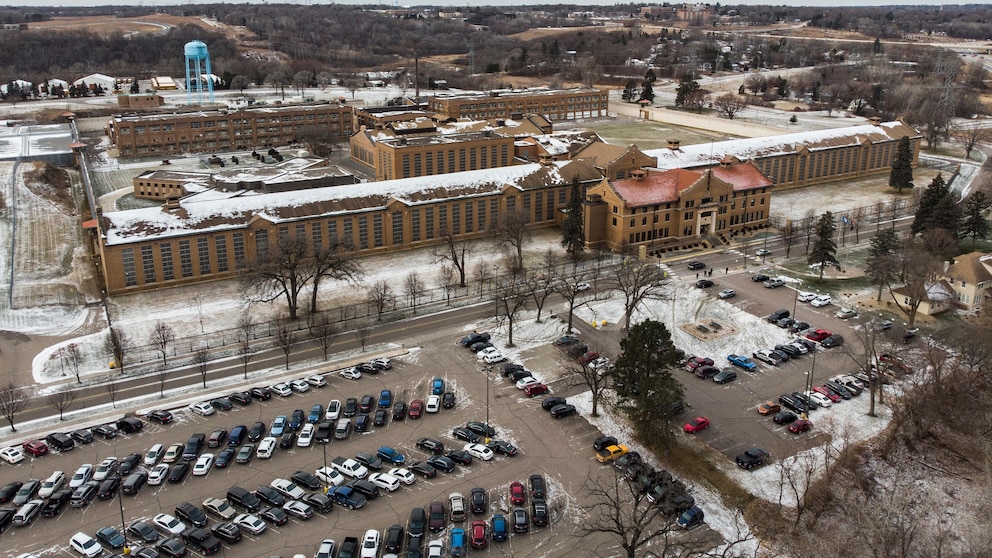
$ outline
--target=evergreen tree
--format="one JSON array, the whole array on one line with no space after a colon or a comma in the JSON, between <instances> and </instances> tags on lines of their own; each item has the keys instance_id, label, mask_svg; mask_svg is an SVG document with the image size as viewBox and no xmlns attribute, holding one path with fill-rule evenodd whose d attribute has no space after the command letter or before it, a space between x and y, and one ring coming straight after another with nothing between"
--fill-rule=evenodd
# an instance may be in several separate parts
<instances>
[{"instance_id":1,"label":"evergreen tree","mask_svg":"<svg viewBox=\"0 0 992 558\"><path fill-rule=\"evenodd\" d=\"M673 408L683 402L684 388L672 373L678 362L678 356L671 340L670 333L663 323L648 319L630 328L627 336L620 342L621 352L614 369L614 378L623 388L623 393L618 399L616 405L630 420L640 440L669 439L673 430L668 426L674 417Z\"/></svg>"},{"instance_id":2,"label":"evergreen tree","mask_svg":"<svg viewBox=\"0 0 992 558\"><path fill-rule=\"evenodd\" d=\"M675 106L685 107L688 102L692 100L700 89L699 83L692 79L691 73L687 73L682 76L676 90Z\"/></svg>"},{"instance_id":3,"label":"evergreen tree","mask_svg":"<svg viewBox=\"0 0 992 558\"><path fill-rule=\"evenodd\" d=\"M949 188L940 174L938 174L927 187L920 199L911 229L914 235L919 234L932 227L937 223L936 218L936 210L942 199L948 196L949 192Z\"/></svg>"},{"instance_id":4,"label":"evergreen tree","mask_svg":"<svg viewBox=\"0 0 992 558\"><path fill-rule=\"evenodd\" d=\"M580 190L579 181L577 175L572 182L572 187L571 196L566 207L567 214L562 224L562 240L561 245L566 248L569 254L576 255L583 251L585 241L583 223L583 202Z\"/></svg>"},{"instance_id":5,"label":"evergreen tree","mask_svg":"<svg viewBox=\"0 0 992 558\"><path fill-rule=\"evenodd\" d=\"M648 82L653 83L657 80L656 74L652 71L654 70L649 68L645 75L644 81Z\"/></svg>"},{"instance_id":6,"label":"evergreen tree","mask_svg":"<svg viewBox=\"0 0 992 558\"><path fill-rule=\"evenodd\" d=\"M647 100L653 102L655 97L655 96L651 82L645 80L640 96L640 100Z\"/></svg>"},{"instance_id":7,"label":"evergreen tree","mask_svg":"<svg viewBox=\"0 0 992 558\"><path fill-rule=\"evenodd\" d=\"M964 220L961 230L962 237L970 237L972 240L972 249L974 249L978 238L984 239L988 237L990 229L988 221L984 214L992 204L984 192L978 190L966 199L964 206Z\"/></svg>"},{"instance_id":8,"label":"evergreen tree","mask_svg":"<svg viewBox=\"0 0 992 558\"><path fill-rule=\"evenodd\" d=\"M903 136L897 145L896 153L891 165L889 183L890 187L895 187L900 194L903 189L914 188L913 182L912 159L911 145L908 136Z\"/></svg>"},{"instance_id":9,"label":"evergreen tree","mask_svg":"<svg viewBox=\"0 0 992 558\"><path fill-rule=\"evenodd\" d=\"M961 207L957 204L953 193L947 193L938 203L934 209L932 226L926 228L929 229L943 229L949 232L952 237L956 239L960 237L962 218L962 214Z\"/></svg>"},{"instance_id":10,"label":"evergreen tree","mask_svg":"<svg viewBox=\"0 0 992 558\"><path fill-rule=\"evenodd\" d=\"M622 100L630 102L635 101L638 93L637 90L637 81L633 79L628 80L624 89L621 96Z\"/></svg>"},{"instance_id":11,"label":"evergreen tree","mask_svg":"<svg viewBox=\"0 0 992 558\"><path fill-rule=\"evenodd\" d=\"M894 256L899 247L899 241L897 233L892 229L882 229L872 238L865 268L865 272L873 284L878 286L877 300L881 301L883 287L890 284L896 277L898 270L898 261Z\"/></svg>"},{"instance_id":12,"label":"evergreen tree","mask_svg":"<svg viewBox=\"0 0 992 558\"><path fill-rule=\"evenodd\" d=\"M834 235L836 227L832 213L828 211L823 214L816 223L814 241L808 257L808 263L811 265L815 264L819 265L819 278L822 280L824 269L826 266L836 262L837 245L834 239Z\"/></svg>"}]
</instances>

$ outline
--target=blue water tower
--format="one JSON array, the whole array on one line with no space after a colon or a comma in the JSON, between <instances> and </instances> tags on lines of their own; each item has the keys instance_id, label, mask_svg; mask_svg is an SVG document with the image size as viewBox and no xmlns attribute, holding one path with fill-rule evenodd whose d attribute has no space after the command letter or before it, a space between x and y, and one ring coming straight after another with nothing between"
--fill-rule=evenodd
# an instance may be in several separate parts
<instances>
[{"instance_id":1,"label":"blue water tower","mask_svg":"<svg viewBox=\"0 0 992 558\"><path fill-rule=\"evenodd\" d=\"M200 41L191 41L184 46L185 62L185 73L188 104L193 104L194 90L196 94L196 104L203 104L204 83L205 81L210 104L214 102L213 77L207 45Z\"/></svg>"}]
</instances>

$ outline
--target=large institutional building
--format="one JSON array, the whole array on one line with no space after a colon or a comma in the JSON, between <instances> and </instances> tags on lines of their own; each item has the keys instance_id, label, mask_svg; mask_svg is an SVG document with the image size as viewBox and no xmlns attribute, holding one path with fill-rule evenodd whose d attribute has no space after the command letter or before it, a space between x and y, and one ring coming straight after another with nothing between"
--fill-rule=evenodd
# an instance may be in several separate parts
<instances>
[{"instance_id":1,"label":"large institutional building","mask_svg":"<svg viewBox=\"0 0 992 558\"><path fill-rule=\"evenodd\" d=\"M705 236L724 237L766 226L771 197L776 188L816 184L888 172L899 139L909 136L916 161L922 136L901 122L876 123L848 128L690 146L647 151L593 142L576 151L571 159L369 183L273 192L245 189L210 189L175 200L162 207L111 212L99 214L94 241L107 292L114 294L229 277L282 237L302 238L314 245L326 245L333 239L351 242L359 254L412 248L439 242L439 231L447 230L459 238L484 237L490 224L508 212L523 211L535 227L559 224L574 182L583 191L585 233L589 247L645 248L650 252L694 242Z\"/></svg>"},{"instance_id":2,"label":"large institutional building","mask_svg":"<svg viewBox=\"0 0 992 558\"><path fill-rule=\"evenodd\" d=\"M480 94L462 94L438 95L430 98L429 108L435 115L451 118L490 119L495 118L518 118L528 114L538 114L553 121L606 116L608 111L608 91L589 88L579 88L566 90L551 90L537 89L502 91L496 91Z\"/></svg>"}]
</instances>

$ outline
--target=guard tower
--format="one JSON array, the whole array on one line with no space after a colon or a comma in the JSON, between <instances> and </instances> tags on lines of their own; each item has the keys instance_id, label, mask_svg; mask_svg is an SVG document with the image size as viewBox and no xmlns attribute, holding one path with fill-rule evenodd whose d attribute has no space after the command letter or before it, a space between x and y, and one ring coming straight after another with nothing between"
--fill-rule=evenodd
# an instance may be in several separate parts
<instances>
[{"instance_id":1,"label":"guard tower","mask_svg":"<svg viewBox=\"0 0 992 558\"><path fill-rule=\"evenodd\" d=\"M209 55L206 44L200 41L191 41L184 46L185 62L185 72L187 95L187 104L194 105L194 91L196 104L203 104L204 83L205 81L210 104L214 102L213 79Z\"/></svg>"}]
</instances>

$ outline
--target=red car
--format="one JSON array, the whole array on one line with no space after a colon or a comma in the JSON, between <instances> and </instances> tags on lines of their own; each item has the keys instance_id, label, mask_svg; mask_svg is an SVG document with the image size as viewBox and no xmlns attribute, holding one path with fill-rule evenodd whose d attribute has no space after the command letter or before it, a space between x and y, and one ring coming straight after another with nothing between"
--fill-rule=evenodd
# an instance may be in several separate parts
<instances>
[{"instance_id":1,"label":"red car","mask_svg":"<svg viewBox=\"0 0 992 558\"><path fill-rule=\"evenodd\" d=\"M805 336L809 339L816 342L820 342L833 334L829 331L824 329L817 329Z\"/></svg>"},{"instance_id":2,"label":"red car","mask_svg":"<svg viewBox=\"0 0 992 558\"><path fill-rule=\"evenodd\" d=\"M578 362L581 364L586 364L590 363L595 360L600 356L598 352L594 351L589 351L579 357Z\"/></svg>"},{"instance_id":3,"label":"red car","mask_svg":"<svg viewBox=\"0 0 992 558\"><path fill-rule=\"evenodd\" d=\"M886 363L890 367L901 371L905 373L912 373L912 369L907 365L904 362L900 357L888 354L881 354L879 360Z\"/></svg>"},{"instance_id":4,"label":"red car","mask_svg":"<svg viewBox=\"0 0 992 558\"><path fill-rule=\"evenodd\" d=\"M49 451L47 444L40 440L31 440L23 444L23 447L26 452L35 457L45 456Z\"/></svg>"},{"instance_id":5,"label":"red car","mask_svg":"<svg viewBox=\"0 0 992 558\"><path fill-rule=\"evenodd\" d=\"M825 386L821 385L813 387L813 391L814 391L823 395L829 398L832 403L839 403L842 398L831 390Z\"/></svg>"},{"instance_id":6,"label":"red car","mask_svg":"<svg viewBox=\"0 0 992 558\"><path fill-rule=\"evenodd\" d=\"M548 393L549 389L547 385L542 383L534 384L527 385L524 389L525 394L529 397L533 397L539 395Z\"/></svg>"},{"instance_id":7,"label":"red car","mask_svg":"<svg viewBox=\"0 0 992 558\"><path fill-rule=\"evenodd\" d=\"M709 358L693 356L686 364L685 369L691 372L702 366L710 366L714 365L714 361Z\"/></svg>"},{"instance_id":8,"label":"red car","mask_svg":"<svg viewBox=\"0 0 992 558\"><path fill-rule=\"evenodd\" d=\"M695 433L705 429L710 425L710 420L705 417L696 417L684 425L684 431L688 433Z\"/></svg>"},{"instance_id":9,"label":"red car","mask_svg":"<svg viewBox=\"0 0 992 558\"><path fill-rule=\"evenodd\" d=\"M788 427L791 432L796 434L808 431L812 428L812 423L808 420L801 419L793 422Z\"/></svg>"},{"instance_id":10,"label":"red car","mask_svg":"<svg viewBox=\"0 0 992 558\"><path fill-rule=\"evenodd\" d=\"M470 535L471 547L474 549L482 549L486 548L488 541L488 526L485 520L474 520L471 524Z\"/></svg>"},{"instance_id":11,"label":"red car","mask_svg":"<svg viewBox=\"0 0 992 558\"><path fill-rule=\"evenodd\" d=\"M420 418L423 412L424 404L422 400L418 399L411 401L408 412L408 417L411 419L416 419Z\"/></svg>"},{"instance_id":12,"label":"red car","mask_svg":"<svg viewBox=\"0 0 992 558\"><path fill-rule=\"evenodd\" d=\"M512 503L516 505L522 505L525 503L526 497L523 484L516 481L510 484L510 498Z\"/></svg>"}]
</instances>

